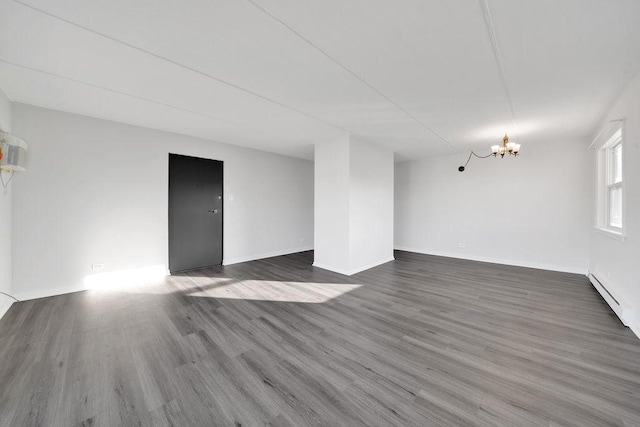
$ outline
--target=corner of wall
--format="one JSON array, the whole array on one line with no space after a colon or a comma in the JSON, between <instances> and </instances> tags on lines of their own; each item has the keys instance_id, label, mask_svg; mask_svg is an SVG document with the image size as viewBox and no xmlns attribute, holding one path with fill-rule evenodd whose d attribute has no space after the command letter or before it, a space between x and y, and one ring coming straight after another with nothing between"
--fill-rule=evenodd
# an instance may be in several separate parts
<instances>
[{"instance_id":1,"label":"corner of wall","mask_svg":"<svg viewBox=\"0 0 640 427\"><path fill-rule=\"evenodd\" d=\"M629 327L634 334L640 339L640 316L637 316L636 314L636 320L633 325L630 325Z\"/></svg>"},{"instance_id":2,"label":"corner of wall","mask_svg":"<svg viewBox=\"0 0 640 427\"><path fill-rule=\"evenodd\" d=\"M10 308L14 302L12 299L3 295L0 295L0 319L3 319L2 318Z\"/></svg>"}]
</instances>

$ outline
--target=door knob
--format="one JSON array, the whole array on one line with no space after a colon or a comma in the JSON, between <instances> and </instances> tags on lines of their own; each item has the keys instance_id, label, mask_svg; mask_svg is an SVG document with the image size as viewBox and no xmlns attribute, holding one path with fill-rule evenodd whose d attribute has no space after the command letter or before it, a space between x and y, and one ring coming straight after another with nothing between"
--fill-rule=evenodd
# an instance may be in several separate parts
<instances>
[{"instance_id":1,"label":"door knob","mask_svg":"<svg viewBox=\"0 0 640 427\"><path fill-rule=\"evenodd\" d=\"M211 209L213 210L208 210L209 213L212 213L217 214L219 212L218 209Z\"/></svg>"}]
</instances>

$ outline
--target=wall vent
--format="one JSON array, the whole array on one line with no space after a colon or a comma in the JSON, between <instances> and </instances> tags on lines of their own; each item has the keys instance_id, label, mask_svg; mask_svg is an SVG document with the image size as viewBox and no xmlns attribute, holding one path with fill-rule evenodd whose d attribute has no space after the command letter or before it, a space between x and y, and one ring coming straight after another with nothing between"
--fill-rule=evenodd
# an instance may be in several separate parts
<instances>
[{"instance_id":1,"label":"wall vent","mask_svg":"<svg viewBox=\"0 0 640 427\"><path fill-rule=\"evenodd\" d=\"M625 326L632 326L635 319L635 310L629 305L622 301L615 291L611 284L604 281L600 278L589 272L588 276L592 284L620 319Z\"/></svg>"}]
</instances>

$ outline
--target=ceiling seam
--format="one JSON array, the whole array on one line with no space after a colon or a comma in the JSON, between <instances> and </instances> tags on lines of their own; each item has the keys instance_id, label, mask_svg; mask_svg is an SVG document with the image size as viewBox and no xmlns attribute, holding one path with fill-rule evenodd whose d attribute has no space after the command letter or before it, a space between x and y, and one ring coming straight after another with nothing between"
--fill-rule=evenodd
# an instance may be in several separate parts
<instances>
[{"instance_id":1,"label":"ceiling seam","mask_svg":"<svg viewBox=\"0 0 640 427\"><path fill-rule=\"evenodd\" d=\"M495 33L495 29L489 7L488 0L479 0L483 14L484 22L489 36L494 57L499 73L501 82L506 95L508 105L511 115L511 120L515 135L518 140L521 139L518 133L516 123L515 114L510 90L509 88L508 79L500 51L498 45Z\"/></svg>"},{"instance_id":2,"label":"ceiling seam","mask_svg":"<svg viewBox=\"0 0 640 427\"><path fill-rule=\"evenodd\" d=\"M16 3L40 13L83 30L94 34L145 54L208 78L266 101L302 115L310 119L323 123L348 134L359 136L366 139L366 138L350 130L323 119L317 117L291 106L285 104L253 91L194 68L176 61L169 58L152 52L103 33L94 30L41 9L18 0L12 0Z\"/></svg>"},{"instance_id":3,"label":"ceiling seam","mask_svg":"<svg viewBox=\"0 0 640 427\"><path fill-rule=\"evenodd\" d=\"M197 115L229 124L259 132L263 132L263 129L258 129L239 123L227 120L214 116L176 106L158 101L123 92L113 89L73 78L60 75L32 67L16 63L0 58L0 62L13 66L65 80L91 87L120 95L155 104L169 108Z\"/></svg>"},{"instance_id":4,"label":"ceiling seam","mask_svg":"<svg viewBox=\"0 0 640 427\"><path fill-rule=\"evenodd\" d=\"M316 50L336 64L377 94L393 105L420 125L441 140L457 151L459 151L456 146L434 130L421 120L380 91L362 78L348 67L313 42L272 12L264 7L255 0L246 0L260 10L272 19L279 23Z\"/></svg>"}]
</instances>

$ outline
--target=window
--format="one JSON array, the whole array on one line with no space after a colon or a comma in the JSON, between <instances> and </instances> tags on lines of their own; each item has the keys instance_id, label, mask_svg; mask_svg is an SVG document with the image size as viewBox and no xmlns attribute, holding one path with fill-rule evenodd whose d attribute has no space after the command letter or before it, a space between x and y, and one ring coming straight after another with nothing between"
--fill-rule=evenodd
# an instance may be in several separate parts
<instances>
[{"instance_id":1,"label":"window","mask_svg":"<svg viewBox=\"0 0 640 427\"><path fill-rule=\"evenodd\" d=\"M600 143L594 148L598 148L597 160L598 164L597 223L595 227L611 235L623 237L624 235L624 150L621 121L617 121L599 136Z\"/></svg>"}]
</instances>

